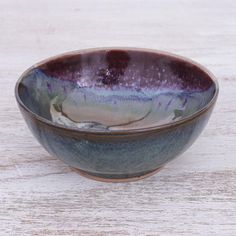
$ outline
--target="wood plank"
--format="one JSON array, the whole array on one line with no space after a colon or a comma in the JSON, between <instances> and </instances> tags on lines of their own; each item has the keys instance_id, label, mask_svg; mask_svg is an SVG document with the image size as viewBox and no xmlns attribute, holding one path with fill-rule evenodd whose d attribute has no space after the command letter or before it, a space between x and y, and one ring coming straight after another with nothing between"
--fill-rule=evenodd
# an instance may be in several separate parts
<instances>
[{"instance_id":1,"label":"wood plank","mask_svg":"<svg viewBox=\"0 0 236 236\"><path fill-rule=\"evenodd\" d=\"M236 90L236 2L232 0L219 1L199 0L139 0L135 1L87 0L50 0L31 1L27 0L0 1L0 27L1 31L0 42L0 170L0 235L157 235L236 235ZM218 102L208 125L201 136L191 148L180 157L170 163L158 174L138 182L117 184L101 183L86 179L71 171L65 164L51 156L37 143L26 126L18 110L14 96L14 86L18 77L27 67L47 57L70 50L102 46L127 46L153 48L170 51L189 57L208 67L219 78L220 92Z\"/></svg>"}]
</instances>

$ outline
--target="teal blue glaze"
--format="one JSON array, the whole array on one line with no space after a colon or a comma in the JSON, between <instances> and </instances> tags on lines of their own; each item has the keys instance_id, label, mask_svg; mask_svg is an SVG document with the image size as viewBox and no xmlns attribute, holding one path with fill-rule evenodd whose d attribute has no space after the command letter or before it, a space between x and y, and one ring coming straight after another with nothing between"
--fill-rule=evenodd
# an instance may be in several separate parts
<instances>
[{"instance_id":1,"label":"teal blue glaze","mask_svg":"<svg viewBox=\"0 0 236 236\"><path fill-rule=\"evenodd\" d=\"M25 116L25 118L30 129L37 139L45 148L50 153L56 156L70 166L90 173L96 176L113 178L132 177L140 176L140 173L150 172L162 166L176 157L188 148L200 134L208 120L211 110L209 110L203 115L197 119L174 128L152 134L143 134L132 138L126 135L121 135L118 137L111 136L105 139L98 139L94 140L85 136L79 136L72 134L65 134L61 129L51 129L47 126L36 122L26 113L22 110Z\"/></svg>"},{"instance_id":2,"label":"teal blue glaze","mask_svg":"<svg viewBox=\"0 0 236 236\"><path fill-rule=\"evenodd\" d=\"M130 129L145 128L168 123L185 118L205 106L210 100L215 91L214 85L204 91L186 90L169 87L160 89L154 88L146 88L138 89L135 87L116 87L112 89L102 87L81 87L76 83L69 81L63 81L56 78L46 76L43 72L38 69L34 69L26 75L22 84L23 89L21 97L27 107L37 114L56 123L75 128L100 129L106 131L118 129ZM88 109L93 112L88 116ZM121 125L127 123L132 120L129 125Z\"/></svg>"},{"instance_id":3,"label":"teal blue glaze","mask_svg":"<svg viewBox=\"0 0 236 236\"><path fill-rule=\"evenodd\" d=\"M187 60L155 51L135 50L98 50L82 53L77 52L68 56L62 56L42 63L24 73L16 86L16 96L19 107L32 133L47 151L72 167L83 171L93 176L116 179L140 176L151 172L161 167L185 151L197 138L207 123L215 103L218 92L218 86L210 74L202 68Z\"/></svg>"}]
</instances>

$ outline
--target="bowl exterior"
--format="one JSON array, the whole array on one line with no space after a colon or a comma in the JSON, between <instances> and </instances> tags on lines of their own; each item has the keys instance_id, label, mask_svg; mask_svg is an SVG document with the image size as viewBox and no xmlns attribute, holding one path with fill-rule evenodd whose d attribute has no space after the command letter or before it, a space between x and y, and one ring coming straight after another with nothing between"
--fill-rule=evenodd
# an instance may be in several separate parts
<instances>
[{"instance_id":1,"label":"bowl exterior","mask_svg":"<svg viewBox=\"0 0 236 236\"><path fill-rule=\"evenodd\" d=\"M196 117L181 124L169 127L159 130L154 130L137 133L105 134L85 133L78 131L72 131L53 126L37 119L21 106L19 106L21 111L28 126L33 134L42 146L51 154L57 157L71 167L75 168L93 176L108 179L123 179L137 177L150 173L161 167L186 150L196 139L202 131L208 120L214 106L212 106Z\"/></svg>"}]
</instances>

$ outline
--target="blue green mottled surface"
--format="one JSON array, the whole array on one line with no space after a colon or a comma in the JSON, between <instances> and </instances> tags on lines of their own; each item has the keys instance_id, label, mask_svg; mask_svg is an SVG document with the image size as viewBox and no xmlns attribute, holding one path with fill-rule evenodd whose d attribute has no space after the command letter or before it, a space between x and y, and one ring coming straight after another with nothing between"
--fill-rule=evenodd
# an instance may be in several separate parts
<instances>
[{"instance_id":1,"label":"blue green mottled surface","mask_svg":"<svg viewBox=\"0 0 236 236\"><path fill-rule=\"evenodd\" d=\"M208 120L216 99L217 87L209 75L193 64L170 56L142 51L100 50L94 52L60 57L42 64L29 70L21 79L16 88L17 101L28 126L37 139L49 153L56 156L70 166L95 176L106 178L119 178L138 177L147 173L154 171L186 150L200 134ZM211 101L211 106L202 111Z\"/></svg>"},{"instance_id":2,"label":"blue green mottled surface","mask_svg":"<svg viewBox=\"0 0 236 236\"><path fill-rule=\"evenodd\" d=\"M51 129L39 123L36 123L27 116L25 117L32 132L40 143L53 155L55 155L70 166L76 168L92 173L95 175L113 178L128 177L139 176L140 173L152 171L164 165L164 164L180 154L190 146L198 136L204 127L210 114L210 110L208 113L194 121L188 123L175 128L149 135L145 134L135 137L124 135L117 137L112 136L108 138L98 138L95 140L85 136L68 135L59 129Z\"/></svg>"}]
</instances>

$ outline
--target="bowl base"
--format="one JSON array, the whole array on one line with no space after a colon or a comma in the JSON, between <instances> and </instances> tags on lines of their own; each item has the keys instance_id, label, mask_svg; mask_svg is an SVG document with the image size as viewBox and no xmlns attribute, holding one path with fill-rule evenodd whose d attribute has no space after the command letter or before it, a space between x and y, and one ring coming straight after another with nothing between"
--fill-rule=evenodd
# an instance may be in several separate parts
<instances>
[{"instance_id":1,"label":"bowl base","mask_svg":"<svg viewBox=\"0 0 236 236\"><path fill-rule=\"evenodd\" d=\"M73 171L84 177L94 180L104 182L110 182L115 183L128 182L137 181L148 177L153 175L160 171L163 168L161 167L151 171L138 173L136 174L126 175L119 174L121 175L110 175L93 173L84 171L76 168L72 168Z\"/></svg>"}]
</instances>

